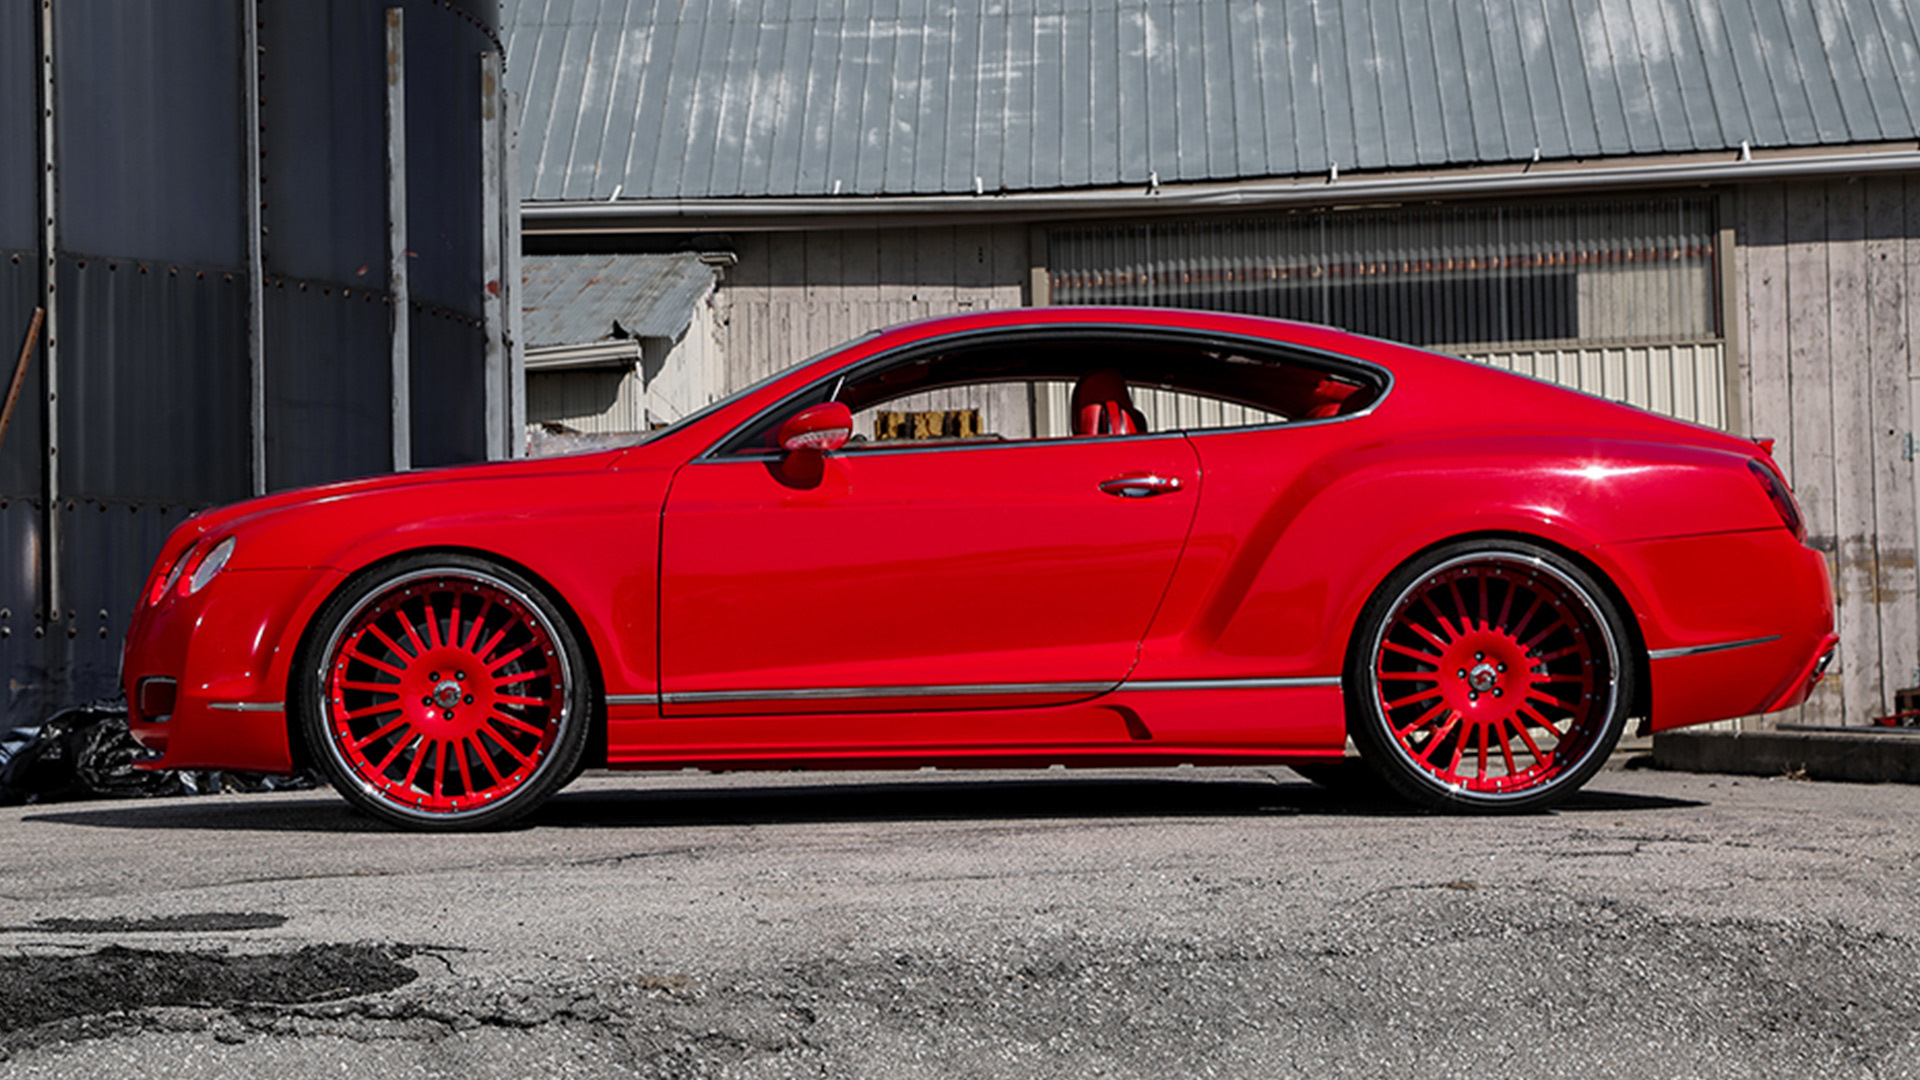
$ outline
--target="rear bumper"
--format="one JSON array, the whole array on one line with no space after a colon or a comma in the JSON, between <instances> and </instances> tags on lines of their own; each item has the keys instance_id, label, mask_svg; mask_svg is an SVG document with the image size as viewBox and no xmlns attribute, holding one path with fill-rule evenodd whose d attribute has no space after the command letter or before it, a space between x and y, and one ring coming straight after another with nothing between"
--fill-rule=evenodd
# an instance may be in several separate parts
<instances>
[{"instance_id":1,"label":"rear bumper","mask_svg":"<svg viewBox=\"0 0 1920 1080\"><path fill-rule=\"evenodd\" d=\"M1831 661L1836 645L1832 589L1824 556L1794 539L1785 528L1618 545L1603 549L1640 591L1634 605L1649 654L1650 730L1658 731L1787 708L1804 700Z\"/></svg>"}]
</instances>

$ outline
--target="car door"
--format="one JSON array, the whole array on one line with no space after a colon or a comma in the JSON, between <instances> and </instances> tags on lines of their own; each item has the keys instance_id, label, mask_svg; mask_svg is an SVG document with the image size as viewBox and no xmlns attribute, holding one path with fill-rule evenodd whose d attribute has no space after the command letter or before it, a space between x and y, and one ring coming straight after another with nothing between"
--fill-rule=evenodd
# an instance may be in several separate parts
<instances>
[{"instance_id":1,"label":"car door","mask_svg":"<svg viewBox=\"0 0 1920 1080\"><path fill-rule=\"evenodd\" d=\"M952 710L1055 704L1094 696L1124 680L1181 554L1200 492L1197 456L1184 437L1169 435L1045 440L898 448L878 443L828 454L811 484L789 479L777 460L716 458L691 462L675 476L663 516L660 591L663 710L668 716Z\"/></svg>"}]
</instances>

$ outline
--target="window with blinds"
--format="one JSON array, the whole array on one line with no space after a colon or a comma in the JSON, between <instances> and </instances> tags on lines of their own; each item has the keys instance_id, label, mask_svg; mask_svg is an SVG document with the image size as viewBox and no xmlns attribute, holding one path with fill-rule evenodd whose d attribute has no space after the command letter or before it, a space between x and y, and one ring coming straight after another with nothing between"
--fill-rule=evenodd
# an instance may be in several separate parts
<instances>
[{"instance_id":1,"label":"window with blinds","mask_svg":"<svg viewBox=\"0 0 1920 1080\"><path fill-rule=\"evenodd\" d=\"M1413 344L1461 352L1510 351L1519 346L1705 343L1718 340L1715 202L1702 197L1520 207L1458 207L1305 213L1205 222L1063 228L1050 232L1048 262L1054 304L1129 304L1209 309L1304 320Z\"/></svg>"}]
</instances>

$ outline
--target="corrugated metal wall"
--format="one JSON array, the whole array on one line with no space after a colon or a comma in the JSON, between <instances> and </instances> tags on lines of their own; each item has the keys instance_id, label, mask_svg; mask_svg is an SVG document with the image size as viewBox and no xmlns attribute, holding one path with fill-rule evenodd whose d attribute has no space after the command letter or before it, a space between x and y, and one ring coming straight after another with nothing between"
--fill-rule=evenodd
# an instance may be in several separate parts
<instances>
[{"instance_id":1,"label":"corrugated metal wall","mask_svg":"<svg viewBox=\"0 0 1920 1080\"><path fill-rule=\"evenodd\" d=\"M0 354L9 377L33 306L57 301L0 456L0 672L7 720L28 724L66 703L115 693L119 651L139 586L165 534L195 508L244 498L253 490L250 183L261 182L267 479L274 489L386 470L391 462L386 261L385 8L402 6L407 22L409 182L415 464L484 458L479 53L499 50L493 0L55 0L0 9ZM44 235L42 177L56 178L52 253ZM52 99L42 89L43 11L51 23ZM259 86L248 82L248 31L258 30ZM249 100L258 98L259 157L248 148ZM57 341L57 400L49 400L47 340ZM51 173L40 123L52 116Z\"/></svg>"}]
</instances>

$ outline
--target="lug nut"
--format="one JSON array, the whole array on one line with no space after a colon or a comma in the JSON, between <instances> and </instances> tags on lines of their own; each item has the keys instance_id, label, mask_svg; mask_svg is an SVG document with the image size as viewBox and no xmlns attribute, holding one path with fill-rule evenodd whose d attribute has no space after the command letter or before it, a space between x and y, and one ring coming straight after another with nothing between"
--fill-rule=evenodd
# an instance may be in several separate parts
<instances>
[{"instance_id":1,"label":"lug nut","mask_svg":"<svg viewBox=\"0 0 1920 1080\"><path fill-rule=\"evenodd\" d=\"M1495 687L1492 692L1494 697L1498 698L1503 697L1503 691L1501 688Z\"/></svg>"},{"instance_id":2,"label":"lug nut","mask_svg":"<svg viewBox=\"0 0 1920 1080\"><path fill-rule=\"evenodd\" d=\"M463 671L457 671L455 677L457 681L464 681L465 675Z\"/></svg>"},{"instance_id":3,"label":"lug nut","mask_svg":"<svg viewBox=\"0 0 1920 1080\"><path fill-rule=\"evenodd\" d=\"M1479 696L1477 692L1470 691L1469 696L1470 701L1477 701Z\"/></svg>"},{"instance_id":4,"label":"lug nut","mask_svg":"<svg viewBox=\"0 0 1920 1080\"><path fill-rule=\"evenodd\" d=\"M1457 672L1457 677L1464 679L1467 675L1466 669L1460 668Z\"/></svg>"},{"instance_id":5,"label":"lug nut","mask_svg":"<svg viewBox=\"0 0 1920 1080\"><path fill-rule=\"evenodd\" d=\"M471 695L466 695L463 700L463 703L467 705L472 705L474 702L474 697Z\"/></svg>"},{"instance_id":6,"label":"lug nut","mask_svg":"<svg viewBox=\"0 0 1920 1080\"><path fill-rule=\"evenodd\" d=\"M1485 659L1485 655L1483 651L1476 651L1475 656L1475 661L1480 661Z\"/></svg>"},{"instance_id":7,"label":"lug nut","mask_svg":"<svg viewBox=\"0 0 1920 1080\"><path fill-rule=\"evenodd\" d=\"M441 675L436 671L429 673L429 681L439 681Z\"/></svg>"},{"instance_id":8,"label":"lug nut","mask_svg":"<svg viewBox=\"0 0 1920 1080\"><path fill-rule=\"evenodd\" d=\"M430 695L425 695L422 699L422 704L428 706L433 706L433 697Z\"/></svg>"},{"instance_id":9,"label":"lug nut","mask_svg":"<svg viewBox=\"0 0 1920 1080\"><path fill-rule=\"evenodd\" d=\"M1507 666L1503 663L1497 664L1497 671L1504 674L1507 670Z\"/></svg>"},{"instance_id":10,"label":"lug nut","mask_svg":"<svg viewBox=\"0 0 1920 1080\"><path fill-rule=\"evenodd\" d=\"M443 711L443 718L447 720L452 720L454 717L454 711L450 708Z\"/></svg>"}]
</instances>

